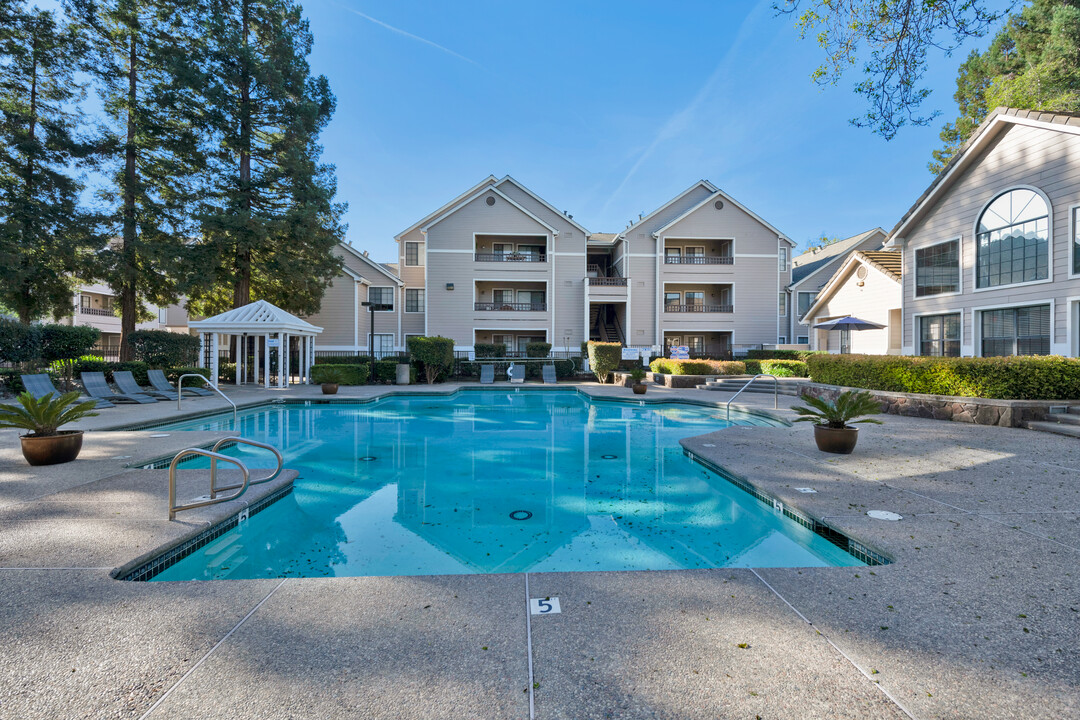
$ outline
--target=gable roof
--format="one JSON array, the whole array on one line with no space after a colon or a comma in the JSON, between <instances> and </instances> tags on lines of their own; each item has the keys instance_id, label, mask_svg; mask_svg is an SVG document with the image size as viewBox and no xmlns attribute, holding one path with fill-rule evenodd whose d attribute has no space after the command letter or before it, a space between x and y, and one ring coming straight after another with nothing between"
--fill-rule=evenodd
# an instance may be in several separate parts
<instances>
[{"instance_id":1,"label":"gable roof","mask_svg":"<svg viewBox=\"0 0 1080 720\"><path fill-rule=\"evenodd\" d=\"M892 247L901 238L901 234L907 230L927 212L939 196L954 184L959 177L977 158L978 151L1013 125L1021 125L1080 135L1080 113L1054 113L999 107L992 111L951 159L928 187L903 216L890 232L886 247Z\"/></svg>"},{"instance_id":2,"label":"gable roof","mask_svg":"<svg viewBox=\"0 0 1080 720\"><path fill-rule=\"evenodd\" d=\"M500 181L493 175L489 175L488 177L432 212L422 218L393 237L398 243L403 236L422 226L431 219L442 214L448 209L459 203L462 199L471 195L480 189L489 185L493 185Z\"/></svg>"},{"instance_id":3,"label":"gable roof","mask_svg":"<svg viewBox=\"0 0 1080 720\"><path fill-rule=\"evenodd\" d=\"M709 203L721 198L734 205L771 231L777 235L779 239L785 240L793 248L797 244L768 222L727 194L717 188L714 193L652 233L655 238L665 231Z\"/></svg>"},{"instance_id":4,"label":"gable roof","mask_svg":"<svg viewBox=\"0 0 1080 720\"><path fill-rule=\"evenodd\" d=\"M641 218L637 221L633 223L617 235L624 237L633 230L644 223L699 187L705 187L710 193L714 193L718 192L718 188L708 181L704 179L702 179L674 197L667 202Z\"/></svg>"},{"instance_id":5,"label":"gable roof","mask_svg":"<svg viewBox=\"0 0 1080 720\"><path fill-rule=\"evenodd\" d=\"M495 194L548 230L555 237L559 236L559 231L519 204L499 190L496 186L486 186L448 210L438 217L420 227L421 232L426 234L430 228L452 215L462 208L490 191Z\"/></svg>"},{"instance_id":6,"label":"gable roof","mask_svg":"<svg viewBox=\"0 0 1080 720\"><path fill-rule=\"evenodd\" d=\"M291 332L317 334L322 332L322 328L311 324L265 300L258 300L238 308L234 308L203 320L189 322L189 327L204 332L216 332L232 334L239 332L246 332L256 334L260 332Z\"/></svg>"},{"instance_id":7,"label":"gable roof","mask_svg":"<svg viewBox=\"0 0 1080 720\"><path fill-rule=\"evenodd\" d=\"M798 324L808 324L803 320L814 315L819 306L832 297L847 278L852 267L856 264L862 264L872 268L899 285L902 281L902 253L898 251L873 251L869 252L855 251L848 256L842 265L822 288L816 297L814 302L804 315L798 318Z\"/></svg>"},{"instance_id":8,"label":"gable roof","mask_svg":"<svg viewBox=\"0 0 1080 720\"><path fill-rule=\"evenodd\" d=\"M381 264L371 260L368 256L357 250L352 246L344 242L340 242L339 246L384 276L392 280L399 286L404 285L404 282L395 274Z\"/></svg>"},{"instance_id":9,"label":"gable roof","mask_svg":"<svg viewBox=\"0 0 1080 720\"><path fill-rule=\"evenodd\" d=\"M611 244L615 242L620 235L617 233L592 233L587 236L587 243L598 245L601 244Z\"/></svg>"},{"instance_id":10,"label":"gable roof","mask_svg":"<svg viewBox=\"0 0 1080 720\"><path fill-rule=\"evenodd\" d=\"M574 220L569 214L559 211L538 195L509 175L506 175L495 183L495 188L507 182L513 183L517 187L555 214L581 231L586 237L590 234L588 230Z\"/></svg>"},{"instance_id":11,"label":"gable roof","mask_svg":"<svg viewBox=\"0 0 1080 720\"><path fill-rule=\"evenodd\" d=\"M875 233L879 233L883 241L886 235L884 230L878 227L822 247L815 252L811 249L792 259L792 286L806 279L837 259L858 248L858 246L870 239ZM881 243L877 243L877 247L881 247Z\"/></svg>"}]
</instances>

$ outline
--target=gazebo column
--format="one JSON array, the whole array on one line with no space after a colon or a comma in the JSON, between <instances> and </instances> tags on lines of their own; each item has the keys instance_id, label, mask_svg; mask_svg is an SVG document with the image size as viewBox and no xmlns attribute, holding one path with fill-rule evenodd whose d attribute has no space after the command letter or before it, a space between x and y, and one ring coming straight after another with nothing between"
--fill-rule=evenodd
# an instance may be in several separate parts
<instances>
[{"instance_id":1,"label":"gazebo column","mask_svg":"<svg viewBox=\"0 0 1080 720\"><path fill-rule=\"evenodd\" d=\"M290 337L288 333L281 333L281 342L279 346L279 367L281 371L279 374L279 388L283 389L287 388L289 384L290 368L290 353L289 349Z\"/></svg>"},{"instance_id":2,"label":"gazebo column","mask_svg":"<svg viewBox=\"0 0 1080 720\"><path fill-rule=\"evenodd\" d=\"M239 386L243 383L244 369L245 349L244 344L246 337L244 334L236 336L237 357L236 364L235 386Z\"/></svg>"},{"instance_id":3,"label":"gazebo column","mask_svg":"<svg viewBox=\"0 0 1080 720\"><path fill-rule=\"evenodd\" d=\"M315 353L315 346L316 340L314 334L309 337L308 356L308 366L309 370L308 375L308 383L312 385L311 374L311 369L314 365Z\"/></svg>"},{"instance_id":4,"label":"gazebo column","mask_svg":"<svg viewBox=\"0 0 1080 720\"><path fill-rule=\"evenodd\" d=\"M204 345L209 345L209 358L210 382L216 387L218 383L219 356L218 349L218 337L216 333L207 333L203 335L204 341Z\"/></svg>"},{"instance_id":5,"label":"gazebo column","mask_svg":"<svg viewBox=\"0 0 1080 720\"><path fill-rule=\"evenodd\" d=\"M300 384L307 384L307 345L308 337L305 335L300 335L298 339L299 361L299 380Z\"/></svg>"},{"instance_id":6,"label":"gazebo column","mask_svg":"<svg viewBox=\"0 0 1080 720\"><path fill-rule=\"evenodd\" d=\"M257 385L259 383L260 375L260 339L257 335L253 337L253 360L252 364L253 372L253 385Z\"/></svg>"},{"instance_id":7,"label":"gazebo column","mask_svg":"<svg viewBox=\"0 0 1080 720\"><path fill-rule=\"evenodd\" d=\"M266 334L264 337L265 345L264 370L264 389L269 390L270 388L270 359L271 355L270 340L270 334Z\"/></svg>"}]
</instances>

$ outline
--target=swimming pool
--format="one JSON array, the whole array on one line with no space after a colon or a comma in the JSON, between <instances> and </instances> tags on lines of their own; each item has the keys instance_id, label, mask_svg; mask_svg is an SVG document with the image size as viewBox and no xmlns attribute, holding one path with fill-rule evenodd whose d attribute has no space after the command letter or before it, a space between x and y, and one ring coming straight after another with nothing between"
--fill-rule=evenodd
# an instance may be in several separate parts
<instances>
[{"instance_id":1,"label":"swimming pool","mask_svg":"<svg viewBox=\"0 0 1080 720\"><path fill-rule=\"evenodd\" d=\"M158 581L236 578L348 576L745 567L781 567L862 565L858 559L685 456L678 439L726 427L721 410L678 403L642 404L595 400L575 391L519 389L460 392L450 396L390 396L373 403L283 404L241 412L238 435L279 446L288 467L300 470L293 492L152 578ZM170 430L233 430L231 413L169 426ZM253 467L268 466L264 451L238 446L225 451ZM774 424L760 417L732 414L732 424Z\"/></svg>"}]
</instances>

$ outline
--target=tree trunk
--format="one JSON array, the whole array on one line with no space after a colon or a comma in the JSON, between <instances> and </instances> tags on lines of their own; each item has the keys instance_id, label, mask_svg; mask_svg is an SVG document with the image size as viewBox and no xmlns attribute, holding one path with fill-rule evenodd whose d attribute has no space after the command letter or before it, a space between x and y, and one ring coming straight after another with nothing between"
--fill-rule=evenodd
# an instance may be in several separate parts
<instances>
[{"instance_id":1,"label":"tree trunk","mask_svg":"<svg viewBox=\"0 0 1080 720\"><path fill-rule=\"evenodd\" d=\"M31 46L31 80L28 137L29 141L26 162L25 194L24 199L27 208L32 203L34 195L33 183L34 179L34 142L36 137L37 61L38 37L35 26ZM24 299L17 310L19 317L20 323L28 325L35 319L31 311L32 304L30 295L31 289L24 283L22 294ZM23 239L33 238L33 229L32 218L35 213L26 213L23 229ZM27 264L24 260L23 265Z\"/></svg>"},{"instance_id":2,"label":"tree trunk","mask_svg":"<svg viewBox=\"0 0 1080 720\"><path fill-rule=\"evenodd\" d=\"M126 340L135 331L138 307L136 290L137 263L136 240L136 188L137 178L135 138L136 134L135 111L137 96L137 46L133 30L129 39L127 133L125 155L122 243L122 280L120 289L121 319L120 361L132 360L132 351Z\"/></svg>"},{"instance_id":3,"label":"tree trunk","mask_svg":"<svg viewBox=\"0 0 1080 720\"><path fill-rule=\"evenodd\" d=\"M251 253L250 244L252 196L251 177L251 155L252 133L248 36L249 32L249 0L243 0L241 4L241 33L243 49L239 82L240 88L240 129L239 167L240 210L246 226L240 233L241 246L238 250L236 261L236 281L234 289L234 307L240 307L251 302L250 292L251 272Z\"/></svg>"}]
</instances>

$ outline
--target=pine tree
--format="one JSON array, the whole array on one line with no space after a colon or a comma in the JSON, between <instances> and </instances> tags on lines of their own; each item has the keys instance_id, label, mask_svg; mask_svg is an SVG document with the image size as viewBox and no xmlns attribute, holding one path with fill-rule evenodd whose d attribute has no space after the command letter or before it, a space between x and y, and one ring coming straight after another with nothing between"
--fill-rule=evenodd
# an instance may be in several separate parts
<instances>
[{"instance_id":1,"label":"pine tree","mask_svg":"<svg viewBox=\"0 0 1080 720\"><path fill-rule=\"evenodd\" d=\"M86 88L76 80L84 47L76 32L48 11L29 10L20 4L0 3L0 211L0 303L25 323L51 315L58 319L72 313L75 277L88 274L88 262L102 242L95 232L95 218L81 207L79 198L84 186L75 174L77 165L91 156L95 145L81 137L86 122L78 107Z\"/></svg>"},{"instance_id":2,"label":"pine tree","mask_svg":"<svg viewBox=\"0 0 1080 720\"><path fill-rule=\"evenodd\" d=\"M312 48L312 37L298 5L291 0L208 0L205 15L209 76L216 80L208 92L209 125L216 135L209 174L211 190L203 210L200 237L192 257L194 270L188 288L190 310L208 315L249 303L254 295L293 312L306 314L318 311L324 290L341 267L333 251L345 232L340 220L345 205L335 203L336 182L333 167L321 163L318 136L334 112L335 99L324 76L312 77L306 58Z\"/></svg>"},{"instance_id":3,"label":"pine tree","mask_svg":"<svg viewBox=\"0 0 1080 720\"><path fill-rule=\"evenodd\" d=\"M932 173L939 173L991 111L1000 106L1034 110L1080 112L1080 0L1036 0L1010 18L984 53L972 52L960 68L955 96L961 114L956 121L945 125L940 135L945 147L933 152L933 160L928 166Z\"/></svg>"},{"instance_id":4,"label":"pine tree","mask_svg":"<svg viewBox=\"0 0 1080 720\"><path fill-rule=\"evenodd\" d=\"M198 175L204 165L201 143L203 75L200 70L201 46L196 3L180 0L70 0L69 11L84 23L96 52L94 68L112 136L104 164L111 172L111 184L102 194L111 207L109 216L114 238L100 255L104 276L118 298L121 310L121 360L132 357L127 339L140 319L148 319L147 303L163 305L177 300L180 271L193 231L192 210L198 198Z\"/></svg>"}]
</instances>

